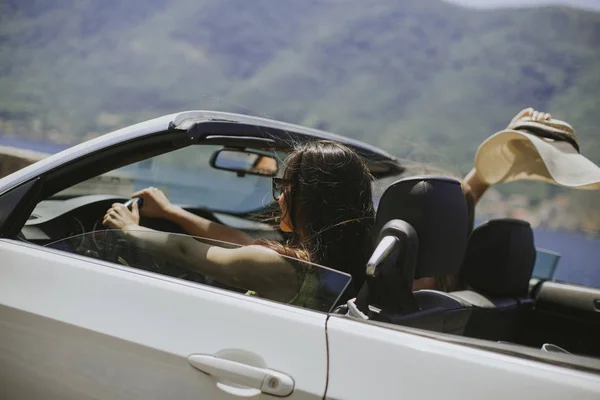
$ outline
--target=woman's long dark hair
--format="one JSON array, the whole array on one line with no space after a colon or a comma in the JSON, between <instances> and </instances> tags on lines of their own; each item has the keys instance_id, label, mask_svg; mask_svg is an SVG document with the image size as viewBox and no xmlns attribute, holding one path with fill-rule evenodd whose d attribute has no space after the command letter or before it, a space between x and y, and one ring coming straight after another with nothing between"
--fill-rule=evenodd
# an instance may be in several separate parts
<instances>
[{"instance_id":1,"label":"woman's long dark hair","mask_svg":"<svg viewBox=\"0 0 600 400\"><path fill-rule=\"evenodd\" d=\"M374 221L374 212L372 194L372 177L362 159L351 149L341 144L329 141L313 141L298 147L286 158L283 177L289 183L283 190L287 214L294 230L288 243L279 245L272 243L270 247L283 254L297 257L304 255L308 261L351 274L353 283L344 297L355 296L365 280L365 265L372 252L372 228Z\"/></svg>"}]
</instances>

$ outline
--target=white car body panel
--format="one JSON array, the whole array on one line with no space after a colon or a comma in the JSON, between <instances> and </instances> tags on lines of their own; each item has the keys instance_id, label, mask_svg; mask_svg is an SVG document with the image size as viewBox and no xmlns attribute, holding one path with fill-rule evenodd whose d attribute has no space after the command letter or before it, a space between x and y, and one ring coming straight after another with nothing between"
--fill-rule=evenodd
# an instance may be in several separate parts
<instances>
[{"instance_id":1,"label":"white car body panel","mask_svg":"<svg viewBox=\"0 0 600 400\"><path fill-rule=\"evenodd\" d=\"M9 240L0 240L3 262L0 268L0 395L4 398L146 398L191 398L229 399L238 398L217 388L215 379L191 367L186 358L193 354L219 354L225 351L247 351L262 358L262 365L292 376L296 387L290 399L321 399L327 385L327 399L434 398L558 398L597 399L600 392L600 379L598 375L468 347L341 317L330 317L327 323L328 349L325 336L326 315L265 301L66 253ZM327 384L327 356L329 360L329 379Z\"/></svg>"},{"instance_id":2,"label":"white car body panel","mask_svg":"<svg viewBox=\"0 0 600 400\"><path fill-rule=\"evenodd\" d=\"M362 323L343 317L333 317L328 320L327 328L330 357L330 373L327 399L389 399L393 398L412 399L532 399L598 399L600 395L600 377L593 374L502 354L491 352L386 328L374 324Z\"/></svg>"},{"instance_id":3,"label":"white car body panel","mask_svg":"<svg viewBox=\"0 0 600 400\"><path fill-rule=\"evenodd\" d=\"M58 251L9 240L0 240L2 263L0 267L0 398L61 398L200 399L231 399L236 397L218 388L215 379L189 366L188 357L194 354L219 355L228 350L235 360L250 362L291 376L295 383L295 389L288 399L321 399L325 393L327 370L325 323L327 315L257 299L206 286L198 285ZM43 397L40 388L45 388Z\"/></svg>"}]
</instances>

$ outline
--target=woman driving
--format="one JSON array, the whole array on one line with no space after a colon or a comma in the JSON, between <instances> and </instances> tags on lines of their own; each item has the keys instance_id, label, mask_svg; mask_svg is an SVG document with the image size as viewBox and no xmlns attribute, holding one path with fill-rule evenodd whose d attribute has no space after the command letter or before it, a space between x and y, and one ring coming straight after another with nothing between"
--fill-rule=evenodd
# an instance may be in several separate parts
<instances>
[{"instance_id":1,"label":"woman driving","mask_svg":"<svg viewBox=\"0 0 600 400\"><path fill-rule=\"evenodd\" d=\"M148 188L133 194L144 201L142 210L138 210L136 202L131 212L123 204L114 204L102 220L105 226L122 230L151 251L159 252L171 258L176 257L178 262L231 286L248 289L265 296L285 302L295 299L306 280L291 264L283 261L282 255L318 264L350 274L352 278L351 286L342 297L342 301L355 297L365 280L365 265L373 249L371 232L374 220L372 193L372 177L360 157L352 150L338 143L326 141L315 141L298 147L286 158L283 178L273 178L273 195L280 208L280 229L291 234L290 239L282 243L263 240L255 241L242 231L202 218L173 205L161 191L155 188ZM182 227L189 235L237 244L244 247L231 249L208 245L186 236L171 235L167 236L149 235L150 229L139 226L139 214L144 216L168 219ZM481 176L476 167L463 179L463 187L469 208L472 229L475 205L490 186ZM413 290L432 289L450 291L459 286L457 276L420 278L414 282ZM550 121L551 115L528 108L520 112L511 123L527 117L535 121Z\"/></svg>"},{"instance_id":2,"label":"woman driving","mask_svg":"<svg viewBox=\"0 0 600 400\"><path fill-rule=\"evenodd\" d=\"M255 241L242 231L207 220L170 203L165 194L155 188L147 188L132 195L143 199L143 206L140 210L134 201L132 212L122 204L113 204L104 217L103 224L110 228L119 229L151 251L160 253L203 274L211 276L225 284L253 291L265 297L284 302L293 301L304 287L305 277L279 255L289 256L348 273L352 276L352 282L341 301L354 297L364 282L364 267L372 250L371 230L374 220L372 196L372 177L362 159L351 149L338 143L326 141L314 141L297 148L285 159L283 178L273 178L273 195L280 208L280 229L290 234L290 239L282 243L264 240ZM139 226L139 215L156 218L164 218L176 223L190 235L238 244L244 247L232 249L202 243L188 236L147 234L155 231Z\"/></svg>"}]
</instances>

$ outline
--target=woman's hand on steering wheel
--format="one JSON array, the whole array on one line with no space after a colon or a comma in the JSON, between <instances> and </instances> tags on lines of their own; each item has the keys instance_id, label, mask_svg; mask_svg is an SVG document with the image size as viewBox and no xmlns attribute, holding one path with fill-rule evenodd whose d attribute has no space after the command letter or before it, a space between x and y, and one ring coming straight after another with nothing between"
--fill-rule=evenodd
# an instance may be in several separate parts
<instances>
[{"instance_id":1,"label":"woman's hand on steering wheel","mask_svg":"<svg viewBox=\"0 0 600 400\"><path fill-rule=\"evenodd\" d=\"M111 229L128 230L135 229L139 224L140 215L139 211L138 202L134 200L131 211L123 204L119 203L115 203L106 213L103 219L103 225ZM144 209L146 206L144 203Z\"/></svg>"},{"instance_id":2,"label":"woman's hand on steering wheel","mask_svg":"<svg viewBox=\"0 0 600 400\"><path fill-rule=\"evenodd\" d=\"M173 206L162 191L154 187L149 187L133 194L132 197L138 198L142 199L144 206L140 211L140 215L155 218L167 218L168 215Z\"/></svg>"}]
</instances>

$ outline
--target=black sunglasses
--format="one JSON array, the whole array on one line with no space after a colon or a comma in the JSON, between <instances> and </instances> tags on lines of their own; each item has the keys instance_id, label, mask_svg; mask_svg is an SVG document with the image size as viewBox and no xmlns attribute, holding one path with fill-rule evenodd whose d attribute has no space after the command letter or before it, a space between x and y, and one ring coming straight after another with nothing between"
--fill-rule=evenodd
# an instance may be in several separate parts
<instances>
[{"instance_id":1,"label":"black sunglasses","mask_svg":"<svg viewBox=\"0 0 600 400\"><path fill-rule=\"evenodd\" d=\"M278 201L283 193L284 188L290 184L292 180L280 178L272 178L272 191L273 197L275 201Z\"/></svg>"}]
</instances>

